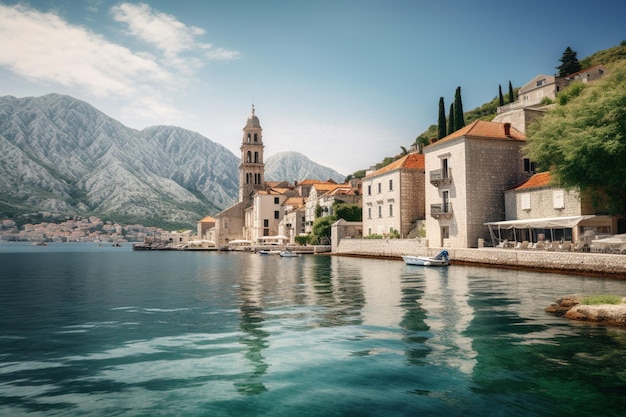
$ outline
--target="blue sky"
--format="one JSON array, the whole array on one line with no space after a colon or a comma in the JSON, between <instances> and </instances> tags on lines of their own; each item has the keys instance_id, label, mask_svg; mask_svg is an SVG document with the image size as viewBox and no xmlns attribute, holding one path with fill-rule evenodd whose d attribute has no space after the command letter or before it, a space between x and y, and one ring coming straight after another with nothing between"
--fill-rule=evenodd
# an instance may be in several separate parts
<instances>
[{"instance_id":1,"label":"blue sky","mask_svg":"<svg viewBox=\"0 0 626 417\"><path fill-rule=\"evenodd\" d=\"M446 110L453 99L456 87L461 85L464 110L470 110L496 97L500 83L506 93L509 79L517 88L539 74L554 74L564 49L570 46L581 59L597 51L617 45L626 38L623 21L626 3L611 1L464 1L460 0L414 1L179 0L175 1L44 0L16 1L0 0L0 94L21 97L58 93L67 94L87 102L130 127L138 129L160 124L175 125L198 132L238 154L244 124L253 103L263 128L266 157L281 151L297 151L346 175L371 166L409 146L417 136L437 121L439 97L444 97Z\"/></svg>"}]
</instances>

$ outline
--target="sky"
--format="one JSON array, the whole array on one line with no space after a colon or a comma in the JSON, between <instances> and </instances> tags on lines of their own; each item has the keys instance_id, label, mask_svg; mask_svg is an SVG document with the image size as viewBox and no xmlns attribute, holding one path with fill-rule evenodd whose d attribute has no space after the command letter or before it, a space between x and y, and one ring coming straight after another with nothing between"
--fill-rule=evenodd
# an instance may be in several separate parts
<instances>
[{"instance_id":1,"label":"sky","mask_svg":"<svg viewBox=\"0 0 626 417\"><path fill-rule=\"evenodd\" d=\"M626 40L624 22L626 3L612 0L558 2L549 0L435 0L309 0L147 0L143 1L75 0L0 1L0 96L31 97L54 93L65 94L84 101L127 126L139 130L156 125L173 125L195 131L222 145L238 156L245 123L253 104L263 130L266 157L279 152L296 151L345 175L371 166L406 149L431 125L437 123L439 97L443 97L447 111L459 85L465 112L496 98L499 84L506 94L509 81L518 88L539 74L555 74L564 50L570 46L581 59Z\"/></svg>"}]
</instances>

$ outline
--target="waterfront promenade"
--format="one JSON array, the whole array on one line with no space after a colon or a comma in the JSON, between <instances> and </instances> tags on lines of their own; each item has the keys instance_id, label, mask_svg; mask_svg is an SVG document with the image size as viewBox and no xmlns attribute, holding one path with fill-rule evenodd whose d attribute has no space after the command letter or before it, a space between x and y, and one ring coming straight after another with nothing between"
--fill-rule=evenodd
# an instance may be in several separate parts
<instances>
[{"instance_id":1,"label":"waterfront promenade","mask_svg":"<svg viewBox=\"0 0 626 417\"><path fill-rule=\"evenodd\" d=\"M452 264L462 264L488 266L508 268L540 270L548 272L554 272L598 275L613 278L626 279L626 255L561 251L507 249L495 248L463 249L447 248ZM342 239L333 251L335 255L372 257L399 258L404 255L434 256L443 248L425 247L419 240L407 239Z\"/></svg>"}]
</instances>

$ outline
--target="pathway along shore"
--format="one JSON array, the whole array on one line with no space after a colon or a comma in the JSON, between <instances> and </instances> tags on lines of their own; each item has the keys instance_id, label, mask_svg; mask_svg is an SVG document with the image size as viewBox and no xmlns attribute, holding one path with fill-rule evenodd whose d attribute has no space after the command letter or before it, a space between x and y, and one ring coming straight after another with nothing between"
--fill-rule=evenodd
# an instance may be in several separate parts
<instances>
[{"instance_id":1,"label":"pathway along shore","mask_svg":"<svg viewBox=\"0 0 626 417\"><path fill-rule=\"evenodd\" d=\"M592 275L615 279L626 279L626 255L559 251L506 249L493 248L465 249L446 248L450 255L451 263L458 265L472 265L562 273ZM418 240L402 239L342 239L333 251L334 255L373 257L382 257L390 259L401 259L401 255L435 256L442 248L425 248Z\"/></svg>"}]
</instances>

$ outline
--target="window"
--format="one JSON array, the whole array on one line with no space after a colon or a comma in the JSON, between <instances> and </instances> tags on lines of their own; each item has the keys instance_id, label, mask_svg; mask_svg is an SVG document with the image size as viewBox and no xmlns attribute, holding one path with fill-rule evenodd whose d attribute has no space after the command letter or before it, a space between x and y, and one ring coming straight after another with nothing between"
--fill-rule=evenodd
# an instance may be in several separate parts
<instances>
[{"instance_id":1,"label":"window","mask_svg":"<svg viewBox=\"0 0 626 417\"><path fill-rule=\"evenodd\" d=\"M252 155L250 151L248 151L246 157L246 162L250 163L252 158L252 156L250 155Z\"/></svg>"},{"instance_id":2,"label":"window","mask_svg":"<svg viewBox=\"0 0 626 417\"><path fill-rule=\"evenodd\" d=\"M279 211L274 211L274 219L279 219Z\"/></svg>"},{"instance_id":3,"label":"window","mask_svg":"<svg viewBox=\"0 0 626 417\"><path fill-rule=\"evenodd\" d=\"M259 162L259 154L260 153L256 152L254 154L254 162L257 163Z\"/></svg>"},{"instance_id":4,"label":"window","mask_svg":"<svg viewBox=\"0 0 626 417\"><path fill-rule=\"evenodd\" d=\"M371 207L368 207L368 218L371 219L372 217L372 211Z\"/></svg>"},{"instance_id":5,"label":"window","mask_svg":"<svg viewBox=\"0 0 626 417\"><path fill-rule=\"evenodd\" d=\"M390 179L389 182L389 191L393 191L393 179Z\"/></svg>"},{"instance_id":6,"label":"window","mask_svg":"<svg viewBox=\"0 0 626 417\"><path fill-rule=\"evenodd\" d=\"M525 194L521 194L520 199L521 197L521 209L524 210L530 210L531 208L531 198L529 193L523 193Z\"/></svg>"},{"instance_id":7,"label":"window","mask_svg":"<svg viewBox=\"0 0 626 417\"><path fill-rule=\"evenodd\" d=\"M275 197L274 200L274 204L279 204L279 197Z\"/></svg>"},{"instance_id":8,"label":"window","mask_svg":"<svg viewBox=\"0 0 626 417\"><path fill-rule=\"evenodd\" d=\"M264 229L263 232L263 236L269 236L269 229Z\"/></svg>"},{"instance_id":9,"label":"window","mask_svg":"<svg viewBox=\"0 0 626 417\"><path fill-rule=\"evenodd\" d=\"M447 179L448 177L448 160L447 158L443 158L442 160L441 158L442 174L442 179Z\"/></svg>"},{"instance_id":10,"label":"window","mask_svg":"<svg viewBox=\"0 0 626 417\"><path fill-rule=\"evenodd\" d=\"M268 219L264 219L263 224L264 222L264 227L269 227L269 221Z\"/></svg>"},{"instance_id":11,"label":"window","mask_svg":"<svg viewBox=\"0 0 626 417\"><path fill-rule=\"evenodd\" d=\"M249 132L247 135L247 142L250 143L251 141L251 136Z\"/></svg>"},{"instance_id":12,"label":"window","mask_svg":"<svg viewBox=\"0 0 626 417\"><path fill-rule=\"evenodd\" d=\"M382 193L382 183L378 183L377 186L378 184L378 192L379 194Z\"/></svg>"},{"instance_id":13,"label":"window","mask_svg":"<svg viewBox=\"0 0 626 417\"><path fill-rule=\"evenodd\" d=\"M257 133L255 133L254 136L254 142L257 142L258 140Z\"/></svg>"},{"instance_id":14,"label":"window","mask_svg":"<svg viewBox=\"0 0 626 417\"><path fill-rule=\"evenodd\" d=\"M378 217L381 218L382 218L382 206L378 206Z\"/></svg>"},{"instance_id":15,"label":"window","mask_svg":"<svg viewBox=\"0 0 626 417\"><path fill-rule=\"evenodd\" d=\"M389 217L393 217L393 204L389 204Z\"/></svg>"},{"instance_id":16,"label":"window","mask_svg":"<svg viewBox=\"0 0 626 417\"><path fill-rule=\"evenodd\" d=\"M368 195L371 195L372 194L371 185L368 185L367 187Z\"/></svg>"}]
</instances>

